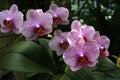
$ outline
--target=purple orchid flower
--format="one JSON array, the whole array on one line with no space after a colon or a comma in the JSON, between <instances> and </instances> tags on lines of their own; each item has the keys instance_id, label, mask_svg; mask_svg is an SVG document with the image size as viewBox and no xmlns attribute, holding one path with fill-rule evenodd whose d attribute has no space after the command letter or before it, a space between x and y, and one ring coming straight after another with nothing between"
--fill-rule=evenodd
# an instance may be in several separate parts
<instances>
[{"instance_id":1,"label":"purple orchid flower","mask_svg":"<svg viewBox=\"0 0 120 80\"><path fill-rule=\"evenodd\" d=\"M39 36L40 37L50 33L51 31L52 33L52 26L53 22L52 17L49 13L43 13L41 9L35 10L32 9L28 11L26 16L27 20L23 23L21 30L21 32L26 38L26 40L33 40L37 38Z\"/></svg>"},{"instance_id":2,"label":"purple orchid flower","mask_svg":"<svg viewBox=\"0 0 120 80\"><path fill-rule=\"evenodd\" d=\"M79 21L75 20L74 22L73 20L71 27L71 32L73 32L69 35L76 35L74 34L79 35L75 37L77 38L78 37L82 38L86 41L92 41L93 39L93 37L95 33L95 29L91 26L86 25L82 25Z\"/></svg>"},{"instance_id":3,"label":"purple orchid flower","mask_svg":"<svg viewBox=\"0 0 120 80\"><path fill-rule=\"evenodd\" d=\"M14 33L19 34L20 33L20 29L23 23L23 15L19 10L18 12L18 8L17 5L13 4L10 9L11 10L4 10L1 12L0 13L0 20L1 28L0 29L2 33L6 33L12 30L13 30Z\"/></svg>"},{"instance_id":4,"label":"purple orchid flower","mask_svg":"<svg viewBox=\"0 0 120 80\"><path fill-rule=\"evenodd\" d=\"M73 46L77 46L74 44L81 44L82 45L86 42L92 42L94 34L95 34L95 29L91 26L83 25L78 21L76 20L72 22L71 26L71 30L68 35L67 37L68 37L69 42L72 42Z\"/></svg>"},{"instance_id":5,"label":"purple orchid flower","mask_svg":"<svg viewBox=\"0 0 120 80\"><path fill-rule=\"evenodd\" d=\"M68 18L69 14L69 12L67 8L62 7L58 7L56 4L52 4L49 8L50 9L46 12L49 13L53 16L53 26L56 27L58 25L65 25L69 24Z\"/></svg>"},{"instance_id":6,"label":"purple orchid flower","mask_svg":"<svg viewBox=\"0 0 120 80\"><path fill-rule=\"evenodd\" d=\"M67 36L68 32L63 32L60 30L58 30L54 32L54 36L49 43L50 48L55 51L56 51L57 55L59 56L63 54L65 50L67 50L69 48L70 44L67 39Z\"/></svg>"},{"instance_id":7,"label":"purple orchid flower","mask_svg":"<svg viewBox=\"0 0 120 80\"><path fill-rule=\"evenodd\" d=\"M97 60L99 56L99 49L96 44L88 42L87 41L84 45L76 44L76 46L70 48L65 51L63 55L63 58L65 62L69 67L70 65L70 67L72 71L76 71L83 67L88 67L86 66L90 67L94 67L96 64L98 60Z\"/></svg>"},{"instance_id":8,"label":"purple orchid flower","mask_svg":"<svg viewBox=\"0 0 120 80\"><path fill-rule=\"evenodd\" d=\"M110 41L108 37L103 35L101 37L99 33L100 32L96 32L93 39L95 39L93 41L97 44L100 50L100 56L104 57L108 57L109 55L108 49L110 44Z\"/></svg>"},{"instance_id":9,"label":"purple orchid flower","mask_svg":"<svg viewBox=\"0 0 120 80\"><path fill-rule=\"evenodd\" d=\"M71 27L71 31L69 32L67 37L68 37L69 42L73 43L72 44L73 47L76 43L82 44L81 45L85 43L85 39L84 41L83 37L81 33L81 29L82 25L79 21L76 20L72 22Z\"/></svg>"}]
</instances>

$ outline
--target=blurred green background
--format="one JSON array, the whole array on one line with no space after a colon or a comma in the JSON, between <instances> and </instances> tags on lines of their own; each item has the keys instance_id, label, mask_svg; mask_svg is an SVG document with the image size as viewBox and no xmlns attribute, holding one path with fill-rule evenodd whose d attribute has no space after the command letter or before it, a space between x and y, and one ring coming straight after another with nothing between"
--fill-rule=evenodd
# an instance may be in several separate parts
<instances>
[{"instance_id":1,"label":"blurred green background","mask_svg":"<svg viewBox=\"0 0 120 80\"><path fill-rule=\"evenodd\" d=\"M70 26L72 21L76 19L80 21L83 24L87 24L93 26L96 30L100 32L101 35L105 35L109 37L111 42L109 50L110 54L109 59L111 59L115 64L116 62L116 58L112 56L116 56L119 57L120 53L120 0L0 0L0 11L1 11L5 9L9 9L9 7L13 4L17 4L19 8L19 10L23 12L25 14L30 9L43 9L43 11L49 10L48 9L50 4L53 3L57 4L58 6L62 6L68 8L70 14L69 18L70 24L65 27L62 27L63 32L64 31L66 31L70 30ZM4 34L0 33L0 51L5 48L9 46L13 42L15 41L17 36L12 33L6 34ZM3 73L2 71L1 73ZM7 78L6 80L8 80Z\"/></svg>"}]
</instances>

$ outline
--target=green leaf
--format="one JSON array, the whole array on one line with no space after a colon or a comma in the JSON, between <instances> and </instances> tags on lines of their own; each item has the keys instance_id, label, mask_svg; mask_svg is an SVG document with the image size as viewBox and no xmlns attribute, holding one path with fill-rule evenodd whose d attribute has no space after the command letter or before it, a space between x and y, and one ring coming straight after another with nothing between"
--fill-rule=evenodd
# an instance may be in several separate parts
<instances>
[{"instance_id":1,"label":"green leaf","mask_svg":"<svg viewBox=\"0 0 120 80\"><path fill-rule=\"evenodd\" d=\"M38 73L36 74L31 76L26 80L53 80L53 76L49 74L45 73Z\"/></svg>"},{"instance_id":2,"label":"green leaf","mask_svg":"<svg viewBox=\"0 0 120 80\"><path fill-rule=\"evenodd\" d=\"M69 77L70 79L67 80L95 80L95 78L92 72L91 73L92 68L82 68L78 71L77 72L73 72L69 69L67 67L65 75ZM62 80L62 79L61 78L61 80ZM63 78L63 80L64 80L64 79Z\"/></svg>"},{"instance_id":3,"label":"green leaf","mask_svg":"<svg viewBox=\"0 0 120 80\"><path fill-rule=\"evenodd\" d=\"M120 80L120 75L119 77L120 73L120 68L116 66L117 65L112 62L107 58L101 58L100 56L99 61L100 62L96 65L96 69L97 70L93 71L95 75L96 79L97 80Z\"/></svg>"},{"instance_id":4,"label":"green leaf","mask_svg":"<svg viewBox=\"0 0 120 80\"><path fill-rule=\"evenodd\" d=\"M50 54L50 56L54 63L55 65L54 59L53 61L53 56L52 51L49 46L49 44L48 46L49 40L42 38L40 38L39 41L39 43L41 46L42 47L46 50L43 51L46 52L49 56Z\"/></svg>"},{"instance_id":5,"label":"green leaf","mask_svg":"<svg viewBox=\"0 0 120 80\"><path fill-rule=\"evenodd\" d=\"M73 79L69 79L71 78L66 75L64 75L59 79L56 80L71 80Z\"/></svg>"},{"instance_id":6,"label":"green leaf","mask_svg":"<svg viewBox=\"0 0 120 80\"><path fill-rule=\"evenodd\" d=\"M0 69L7 70L17 71L24 72L45 72L50 73L55 71L55 64L54 64L50 54L51 54L49 49L49 52L47 48L48 47L43 47L44 44L48 44L49 43L45 41L41 43L44 43L39 45L33 42L27 41L21 41L23 42L19 42L13 45L5 50L4 49L4 53L3 51L4 55L0 56Z\"/></svg>"}]
</instances>

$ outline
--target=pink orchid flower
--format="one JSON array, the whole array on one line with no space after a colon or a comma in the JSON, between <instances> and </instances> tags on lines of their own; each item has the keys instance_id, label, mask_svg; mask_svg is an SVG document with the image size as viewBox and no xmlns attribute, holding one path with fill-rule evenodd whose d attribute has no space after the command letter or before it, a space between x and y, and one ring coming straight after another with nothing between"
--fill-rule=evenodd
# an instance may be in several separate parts
<instances>
[{"instance_id":1,"label":"pink orchid flower","mask_svg":"<svg viewBox=\"0 0 120 80\"><path fill-rule=\"evenodd\" d=\"M75 37L80 37L84 39L86 41L91 41L92 40L95 33L95 29L91 26L86 25L82 25L79 21L76 20L72 22L71 28L71 32L72 32L77 35L79 35ZM72 33L71 34L72 36Z\"/></svg>"},{"instance_id":2,"label":"pink orchid flower","mask_svg":"<svg viewBox=\"0 0 120 80\"><path fill-rule=\"evenodd\" d=\"M100 32L96 32L94 36L94 42L96 43L100 50L100 56L104 57L108 57L109 55L108 49L110 45L110 41L108 37L103 35L101 37L99 33Z\"/></svg>"},{"instance_id":3,"label":"pink orchid flower","mask_svg":"<svg viewBox=\"0 0 120 80\"><path fill-rule=\"evenodd\" d=\"M44 13L40 10L42 9L36 10L31 9L31 10L28 11L26 16L27 20L23 23L22 27L21 32L26 38L28 40L33 40L37 38L38 37L40 37L50 33L51 31L52 33L52 26L53 22L52 17L49 13Z\"/></svg>"},{"instance_id":4,"label":"pink orchid flower","mask_svg":"<svg viewBox=\"0 0 120 80\"><path fill-rule=\"evenodd\" d=\"M63 32L60 30L58 30L54 32L54 36L49 43L50 48L55 51L56 51L57 55L59 56L63 54L65 50L67 50L69 48L70 44L67 39L67 36L68 32Z\"/></svg>"},{"instance_id":5,"label":"pink orchid flower","mask_svg":"<svg viewBox=\"0 0 120 80\"><path fill-rule=\"evenodd\" d=\"M94 67L96 64L98 60L97 60L99 56L99 49L96 44L88 42L87 41L84 45L76 44L76 46L70 48L65 51L63 55L63 58L65 62L69 67L70 65L70 69L73 71L78 71L80 68L85 67Z\"/></svg>"},{"instance_id":6,"label":"pink orchid flower","mask_svg":"<svg viewBox=\"0 0 120 80\"><path fill-rule=\"evenodd\" d=\"M51 4L48 11L46 12L49 13L52 15L53 19L53 26L56 27L58 25L65 25L69 24L68 18L69 14L69 13L68 9L63 7L59 7L55 4Z\"/></svg>"},{"instance_id":7,"label":"pink orchid flower","mask_svg":"<svg viewBox=\"0 0 120 80\"><path fill-rule=\"evenodd\" d=\"M17 5L13 4L10 8L10 10L4 10L1 12L0 13L0 20L1 28L0 29L2 33L6 33L10 31L12 31L17 34L21 33L20 32L20 29L23 23L23 15L19 10L18 12L18 8Z\"/></svg>"}]
</instances>

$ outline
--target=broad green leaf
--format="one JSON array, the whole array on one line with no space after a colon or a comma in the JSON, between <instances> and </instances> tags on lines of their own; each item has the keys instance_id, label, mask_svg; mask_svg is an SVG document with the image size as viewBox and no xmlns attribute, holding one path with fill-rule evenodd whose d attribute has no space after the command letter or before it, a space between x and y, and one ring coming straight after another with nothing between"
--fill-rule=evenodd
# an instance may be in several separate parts
<instances>
[{"instance_id":1,"label":"broad green leaf","mask_svg":"<svg viewBox=\"0 0 120 80\"><path fill-rule=\"evenodd\" d=\"M49 42L49 40L41 38L39 40L39 44L42 45L40 46L46 49L45 51L48 52L48 53L53 61L54 63L53 56L52 52L48 44Z\"/></svg>"},{"instance_id":2,"label":"broad green leaf","mask_svg":"<svg viewBox=\"0 0 120 80\"><path fill-rule=\"evenodd\" d=\"M16 53L11 53L13 54L7 54L3 56L2 56L0 60L1 60L0 63L0 68L4 70L20 71L28 72L32 72L32 71L36 72L41 71L39 70L41 69L42 72L43 71L45 70L43 69L40 68L43 68L44 67L42 67L38 64L37 64L33 61L28 58L27 58L24 56L20 54Z\"/></svg>"},{"instance_id":3,"label":"broad green leaf","mask_svg":"<svg viewBox=\"0 0 120 80\"><path fill-rule=\"evenodd\" d=\"M21 41L23 42L19 42L15 44L3 51L4 55L0 56L0 69L9 70L15 71L28 72L45 72L49 73L54 71L55 70L55 66L52 59L50 55L51 54L49 49L49 52L47 48L48 47L43 47L44 44L48 44L48 42L44 41L43 44L41 44L39 45L33 42L27 41Z\"/></svg>"},{"instance_id":4,"label":"broad green leaf","mask_svg":"<svg viewBox=\"0 0 120 80\"><path fill-rule=\"evenodd\" d=\"M26 80L54 80L52 75L45 73L38 73L36 74L31 76Z\"/></svg>"},{"instance_id":5,"label":"broad green leaf","mask_svg":"<svg viewBox=\"0 0 120 80\"><path fill-rule=\"evenodd\" d=\"M59 79L56 80L73 80L71 78L66 75L64 75Z\"/></svg>"},{"instance_id":6,"label":"broad green leaf","mask_svg":"<svg viewBox=\"0 0 120 80\"><path fill-rule=\"evenodd\" d=\"M93 74L94 73L92 73L90 68L81 68L80 70L76 72L72 72L70 69L66 69L66 71L65 75L71 79L67 79L69 80L95 80L95 78ZM61 80L62 80L62 79L61 78ZM64 80L64 79L63 78L63 80Z\"/></svg>"},{"instance_id":7,"label":"broad green leaf","mask_svg":"<svg viewBox=\"0 0 120 80\"><path fill-rule=\"evenodd\" d=\"M96 80L120 80L120 75L119 77L120 73L120 68L115 65L117 64L115 64L108 59L106 58L101 58L100 56L99 61L100 62L96 65L96 69L97 70L93 71L96 78Z\"/></svg>"}]
</instances>

